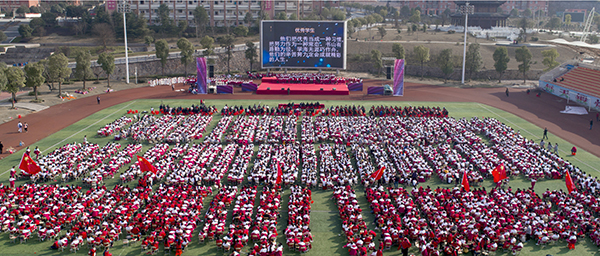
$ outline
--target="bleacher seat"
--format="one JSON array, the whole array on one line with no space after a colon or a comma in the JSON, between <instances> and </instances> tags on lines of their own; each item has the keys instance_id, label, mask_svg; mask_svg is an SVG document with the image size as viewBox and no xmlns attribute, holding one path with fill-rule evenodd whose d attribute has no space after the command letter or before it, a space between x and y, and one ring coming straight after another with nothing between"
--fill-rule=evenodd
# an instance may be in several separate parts
<instances>
[{"instance_id":1,"label":"bleacher seat","mask_svg":"<svg viewBox=\"0 0 600 256\"><path fill-rule=\"evenodd\" d=\"M568 89L595 97L600 98L600 71L592 69L581 67L575 67L565 74L560 77L556 78L556 82L551 82Z\"/></svg>"}]
</instances>

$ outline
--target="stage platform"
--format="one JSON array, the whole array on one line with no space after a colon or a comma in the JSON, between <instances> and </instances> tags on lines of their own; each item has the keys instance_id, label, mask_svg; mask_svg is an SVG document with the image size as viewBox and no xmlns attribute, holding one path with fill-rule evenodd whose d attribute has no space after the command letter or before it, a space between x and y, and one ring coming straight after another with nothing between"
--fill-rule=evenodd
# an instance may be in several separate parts
<instances>
[{"instance_id":1,"label":"stage platform","mask_svg":"<svg viewBox=\"0 0 600 256\"><path fill-rule=\"evenodd\" d=\"M290 95L349 95L349 91L347 86L345 83L331 84L313 84L291 83L277 83L265 82L264 79L259 86L256 92L257 94L272 95L288 95L287 89L290 88Z\"/></svg>"}]
</instances>

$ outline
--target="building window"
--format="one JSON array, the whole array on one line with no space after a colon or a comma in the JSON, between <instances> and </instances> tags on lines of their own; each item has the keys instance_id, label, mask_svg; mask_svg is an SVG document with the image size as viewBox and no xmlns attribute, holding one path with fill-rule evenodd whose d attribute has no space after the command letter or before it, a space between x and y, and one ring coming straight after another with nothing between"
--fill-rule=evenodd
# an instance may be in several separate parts
<instances>
[{"instance_id":1,"label":"building window","mask_svg":"<svg viewBox=\"0 0 600 256\"><path fill-rule=\"evenodd\" d=\"M140 4L144 4L145 2L144 1L140 1Z\"/></svg>"},{"instance_id":2,"label":"building window","mask_svg":"<svg viewBox=\"0 0 600 256\"><path fill-rule=\"evenodd\" d=\"M218 15L220 13L217 11L215 11L215 15ZM463 28L463 30L464 30L464 29Z\"/></svg>"}]
</instances>

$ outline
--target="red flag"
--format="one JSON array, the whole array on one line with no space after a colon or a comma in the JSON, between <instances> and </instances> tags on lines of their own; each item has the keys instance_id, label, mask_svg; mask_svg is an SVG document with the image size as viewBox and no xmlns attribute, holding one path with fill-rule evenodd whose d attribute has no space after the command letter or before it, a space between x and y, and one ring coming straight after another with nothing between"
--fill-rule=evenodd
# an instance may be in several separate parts
<instances>
[{"instance_id":1,"label":"red flag","mask_svg":"<svg viewBox=\"0 0 600 256\"><path fill-rule=\"evenodd\" d=\"M466 191L470 191L470 186L468 182L466 170L463 175L462 184L464 188Z\"/></svg>"},{"instance_id":2,"label":"red flag","mask_svg":"<svg viewBox=\"0 0 600 256\"><path fill-rule=\"evenodd\" d=\"M370 177L374 179L376 181L382 178L385 168L385 166L382 167L377 171L371 174Z\"/></svg>"},{"instance_id":3,"label":"red flag","mask_svg":"<svg viewBox=\"0 0 600 256\"><path fill-rule=\"evenodd\" d=\"M142 173L145 172L149 171L155 174L156 174L157 170L148 160L140 156L137 156L138 164L140 168Z\"/></svg>"},{"instance_id":4,"label":"red flag","mask_svg":"<svg viewBox=\"0 0 600 256\"><path fill-rule=\"evenodd\" d=\"M278 162L277 165L277 171L278 171L277 175L276 184L281 184L282 180L282 172L280 164L280 162Z\"/></svg>"},{"instance_id":5,"label":"red flag","mask_svg":"<svg viewBox=\"0 0 600 256\"><path fill-rule=\"evenodd\" d=\"M31 175L34 175L40 172L42 170L41 169L38 165L30 156L25 153L24 153L20 163L19 168L24 171Z\"/></svg>"},{"instance_id":6,"label":"red flag","mask_svg":"<svg viewBox=\"0 0 600 256\"><path fill-rule=\"evenodd\" d=\"M567 171L566 174L566 185L569 192L570 194L573 190L577 190L576 189L575 185L570 175L569 171Z\"/></svg>"},{"instance_id":7,"label":"red flag","mask_svg":"<svg viewBox=\"0 0 600 256\"><path fill-rule=\"evenodd\" d=\"M492 174L494 178L494 182L497 183L502 180L507 178L506 172L504 164L501 164L497 166L497 167L493 169Z\"/></svg>"}]
</instances>

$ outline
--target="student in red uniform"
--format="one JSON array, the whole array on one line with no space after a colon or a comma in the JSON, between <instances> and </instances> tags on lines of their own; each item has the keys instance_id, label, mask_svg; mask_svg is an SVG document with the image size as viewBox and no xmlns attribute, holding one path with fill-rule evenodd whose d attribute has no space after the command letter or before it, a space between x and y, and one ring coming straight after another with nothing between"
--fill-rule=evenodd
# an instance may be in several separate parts
<instances>
[{"instance_id":1,"label":"student in red uniform","mask_svg":"<svg viewBox=\"0 0 600 256\"><path fill-rule=\"evenodd\" d=\"M409 249L412 245L407 237L401 237L400 240L401 241L399 246L398 250L402 250L402 252L403 256L408 256L408 251Z\"/></svg>"}]
</instances>

